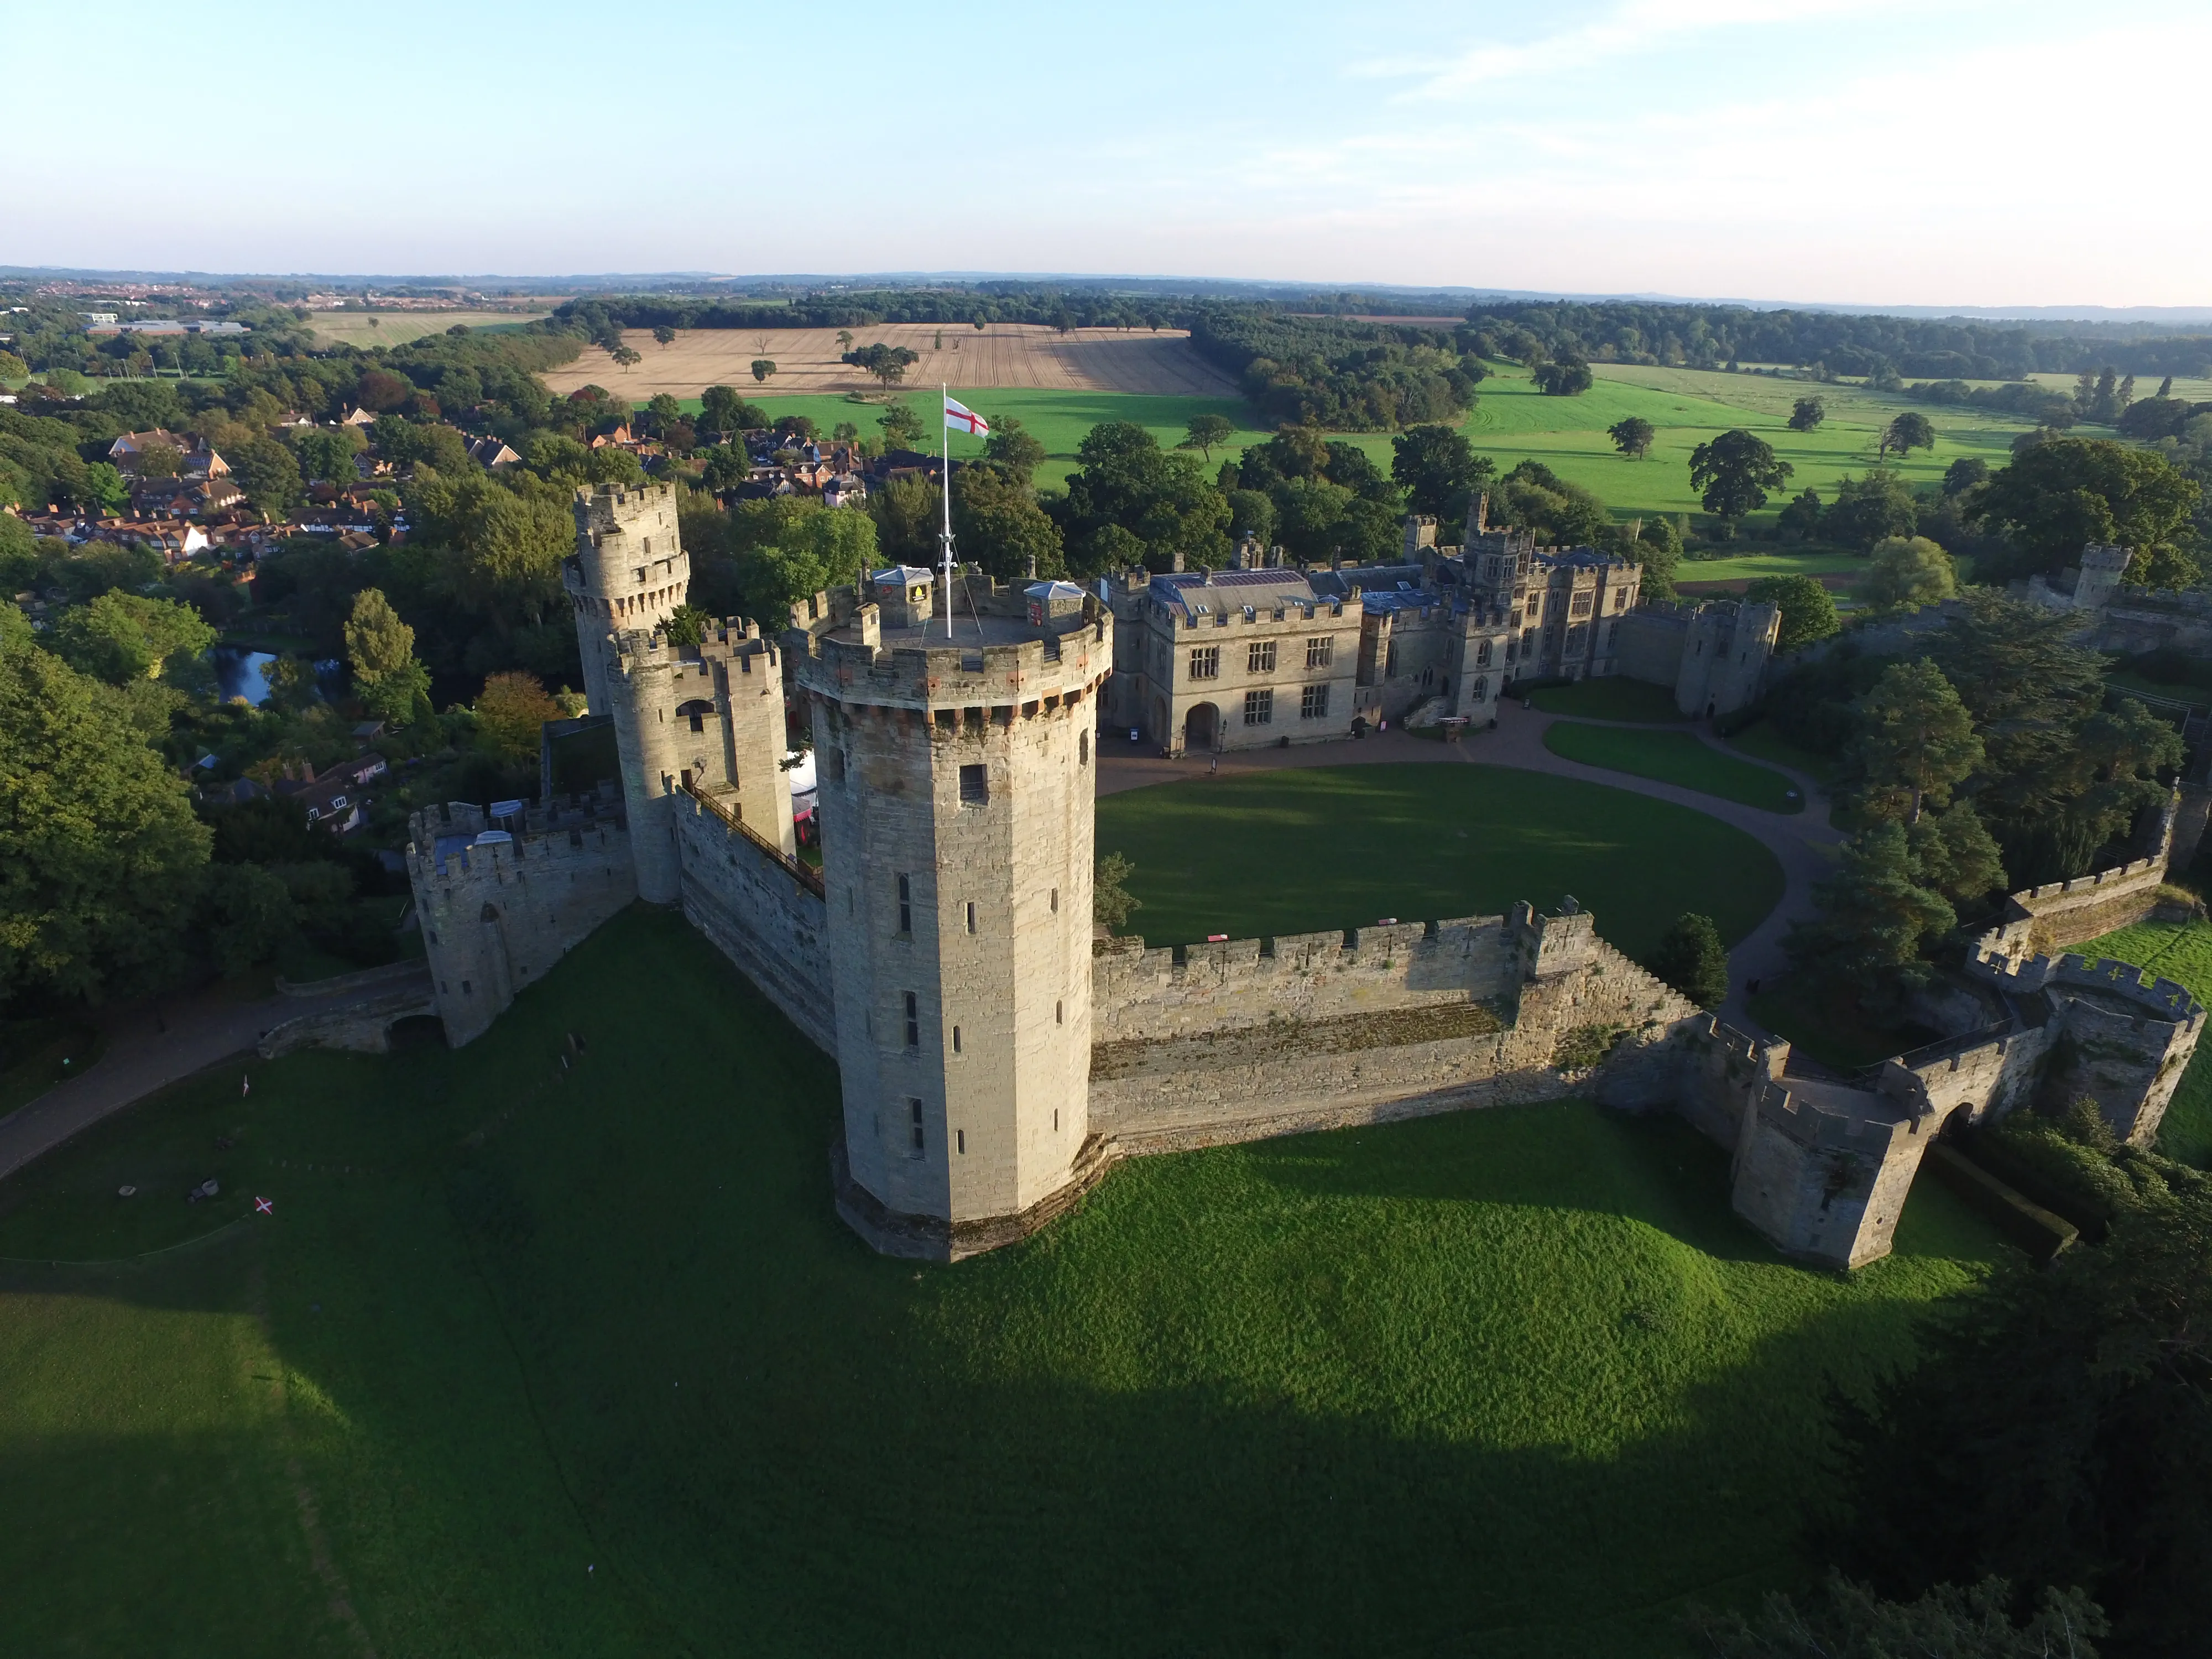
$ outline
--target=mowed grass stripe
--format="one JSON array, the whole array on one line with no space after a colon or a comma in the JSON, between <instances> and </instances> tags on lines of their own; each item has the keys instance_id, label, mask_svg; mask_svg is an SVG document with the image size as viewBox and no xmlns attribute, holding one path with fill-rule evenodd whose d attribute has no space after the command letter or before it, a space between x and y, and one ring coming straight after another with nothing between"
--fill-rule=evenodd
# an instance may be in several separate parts
<instances>
[{"instance_id":1,"label":"mowed grass stripe","mask_svg":"<svg viewBox=\"0 0 2212 1659\"><path fill-rule=\"evenodd\" d=\"M873 1648L1076 1653L1481 1650L1497 1655L1680 1655L1682 1598L1750 1597L1814 1570L1793 1548L1823 1478L1828 1390L1857 1395L1911 1353L1913 1324L1934 1300L1972 1288L1997 1247L1940 1187L1911 1194L1893 1257L1848 1279L1783 1261L1728 1211L1728 1156L1671 1118L1636 1119L1570 1102L1134 1161L1029 1245L947 1268L874 1257L834 1217L823 1154L840 1116L835 1073L678 916L639 908L594 935L467 1049L294 1056L260 1068L247 1101L228 1075L195 1080L0 1187L0 1253L111 1254L117 1169L144 1170L179 1229L205 1224L173 1192L209 1159L277 1200L228 1279L194 1279L188 1251L102 1283L66 1268L9 1279L0 1301L0 1466L24 1511L68 1522L67 1548L27 1528L0 1528L11 1632L36 1652L317 1653L331 1648L325 1589L282 1530L298 1513L282 1451L294 1449L361 1619L378 1651L422 1655L689 1651L802 1656ZM189 1344L225 1341L251 1304L286 1375L282 1424L242 1388L176 1384ZM58 1310L24 1342L23 1297ZM568 1072L555 1062L570 1030L590 1044Z\"/></svg>"},{"instance_id":2,"label":"mowed grass stripe","mask_svg":"<svg viewBox=\"0 0 2212 1659\"><path fill-rule=\"evenodd\" d=\"M1097 848L1125 854L1137 867L1129 889L1144 902L1128 927L1157 945L1192 943L1215 933L1241 938L1367 926L1387 915L1409 921L1506 913L1521 898L1550 908L1569 893L1595 915L1600 934L1633 957L1649 952L1683 909L1705 910L1729 943L1748 933L1780 899L1784 878L1775 857L1754 838L1700 811L1576 780L1480 764L1412 763L1287 769L1156 786L1105 797L1097 804Z\"/></svg>"},{"instance_id":3,"label":"mowed grass stripe","mask_svg":"<svg viewBox=\"0 0 2212 1659\"><path fill-rule=\"evenodd\" d=\"M1780 772L1717 751L1689 732L1625 729L1561 720L1546 729L1544 744L1553 752L1583 763L1668 783L1777 813L1802 812L1806 803L1796 785Z\"/></svg>"}]
</instances>

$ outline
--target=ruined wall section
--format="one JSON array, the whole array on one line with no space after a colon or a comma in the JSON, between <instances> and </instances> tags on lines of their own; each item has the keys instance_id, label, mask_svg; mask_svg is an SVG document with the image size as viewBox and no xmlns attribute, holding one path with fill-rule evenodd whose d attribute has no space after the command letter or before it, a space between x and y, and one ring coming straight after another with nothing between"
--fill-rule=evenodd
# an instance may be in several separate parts
<instances>
[{"instance_id":1,"label":"ruined wall section","mask_svg":"<svg viewBox=\"0 0 2212 1659\"><path fill-rule=\"evenodd\" d=\"M1524 904L1513 917L1468 918L1147 951L1140 940L1115 942L1095 960L1091 1125L1127 1152L1166 1151L1477 1107L1588 1094L1627 1108L1661 1106L1672 1100L1680 1036L1698 1011L1594 935L1586 915L1539 918Z\"/></svg>"},{"instance_id":2,"label":"ruined wall section","mask_svg":"<svg viewBox=\"0 0 2212 1659\"><path fill-rule=\"evenodd\" d=\"M453 1047L479 1036L525 987L542 977L561 957L638 896L626 823L617 802L581 796L524 810L489 830L482 808L459 802L417 812L410 820L407 862L433 979L436 1008Z\"/></svg>"},{"instance_id":3,"label":"ruined wall section","mask_svg":"<svg viewBox=\"0 0 2212 1659\"><path fill-rule=\"evenodd\" d=\"M681 867L681 901L685 916L811 1041L833 1057L836 1051L834 988L830 975L824 891L818 875L756 835L711 799L688 793L675 800L674 829Z\"/></svg>"}]
</instances>

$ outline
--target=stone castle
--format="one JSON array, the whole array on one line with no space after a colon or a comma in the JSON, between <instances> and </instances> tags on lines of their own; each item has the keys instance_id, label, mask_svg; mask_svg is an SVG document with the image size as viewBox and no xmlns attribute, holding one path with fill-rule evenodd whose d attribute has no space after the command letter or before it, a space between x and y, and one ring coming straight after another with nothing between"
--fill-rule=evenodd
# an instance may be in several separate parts
<instances>
[{"instance_id":1,"label":"stone castle","mask_svg":"<svg viewBox=\"0 0 2212 1659\"><path fill-rule=\"evenodd\" d=\"M1548 675L1619 672L1632 657L1693 703L1737 696L1773 629L1765 608L1637 608L1637 568L1591 553L1553 554L1478 527L1472 547L1401 566L1303 574L1248 556L1237 570L1101 582L1004 584L897 566L795 608L779 639L735 619L679 647L666 635L689 574L665 485L580 490L576 551L565 563L592 712L612 720L622 776L590 795L418 813L408 855L441 1018L452 1043L470 1042L567 950L633 900L677 906L799 1029L838 1062L844 1112L830 1169L840 1214L879 1250L954 1260L1024 1237L1077 1200L1119 1157L1510 1102L1585 1095L1630 1109L1676 1109L1734 1152L1736 1208L1784 1249L1843 1267L1881 1256L1923 1149L1952 1115L2002 1113L2046 1085L2063 1055L2134 1139L2149 1136L2194 1042L2202 1012L2170 982L2051 954L2084 907L2028 894L2019 919L1979 945L1959 1038L1848 1085L1795 1076L1787 1048L1735 1034L1606 944L1577 906L1167 949L1093 935L1094 769L1100 729L1228 742L1271 722L1240 714L1314 699L1316 733L1430 699L1479 714L1516 670ZM794 719L811 731L823 865L797 857L786 755ZM2132 865L2103 892L2100 919L2153 892Z\"/></svg>"}]
</instances>

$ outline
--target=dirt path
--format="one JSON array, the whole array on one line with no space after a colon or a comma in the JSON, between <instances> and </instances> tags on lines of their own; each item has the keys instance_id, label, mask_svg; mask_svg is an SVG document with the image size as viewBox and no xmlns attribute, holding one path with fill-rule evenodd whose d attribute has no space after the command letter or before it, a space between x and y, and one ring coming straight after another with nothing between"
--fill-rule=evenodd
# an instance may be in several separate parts
<instances>
[{"instance_id":1,"label":"dirt path","mask_svg":"<svg viewBox=\"0 0 2212 1659\"><path fill-rule=\"evenodd\" d=\"M1790 777L1809 805L1802 814L1779 815L1681 787L1586 764L1552 752L1542 739L1557 716L1501 702L1498 731L1472 732L1459 744L1448 744L1394 731L1357 740L1222 754L1219 775L1363 763L1412 763L1492 764L1573 778L1679 805L1720 820L1753 836L1776 855L1784 876L1784 896L1760 924L1730 951L1730 990L1720 1012L1729 1023L1747 1031L1762 1032L1744 1006L1748 983L1776 977L1789 966L1782 944L1793 923L1813 915L1812 886L1832 873L1837 849L1845 837L1831 824L1828 799L1811 778L1769 761L1756 761ZM1097 792L1103 796L1153 784L1206 777L1210 757L1200 755L1171 761L1106 738L1101 740ZM1634 728L1692 731L1708 747L1747 760L1700 726ZM1630 725L1625 722L1582 721L1586 724Z\"/></svg>"},{"instance_id":2,"label":"dirt path","mask_svg":"<svg viewBox=\"0 0 2212 1659\"><path fill-rule=\"evenodd\" d=\"M340 1009L391 992L388 983L318 997L277 996L246 1002L216 991L114 1011L105 1022L106 1053L88 1072L51 1090L0 1120L0 1180L84 1129L161 1088L234 1056L247 1054L265 1031L289 1018Z\"/></svg>"}]
</instances>

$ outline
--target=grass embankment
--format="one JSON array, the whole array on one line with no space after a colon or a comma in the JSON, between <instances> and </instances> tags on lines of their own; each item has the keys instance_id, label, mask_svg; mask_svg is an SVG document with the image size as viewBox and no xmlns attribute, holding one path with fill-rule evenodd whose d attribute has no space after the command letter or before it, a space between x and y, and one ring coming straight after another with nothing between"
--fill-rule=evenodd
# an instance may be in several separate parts
<instances>
[{"instance_id":1,"label":"grass embankment","mask_svg":"<svg viewBox=\"0 0 2212 1659\"><path fill-rule=\"evenodd\" d=\"M1797 786L1780 772L1720 752L1689 732L1641 730L1558 721L1545 729L1545 746L1566 758L1677 786L1779 814L1801 812L1807 803Z\"/></svg>"},{"instance_id":2,"label":"grass embankment","mask_svg":"<svg viewBox=\"0 0 2212 1659\"><path fill-rule=\"evenodd\" d=\"M1651 723L1680 723L1687 720L1676 705L1672 690L1614 675L1538 689L1530 693L1528 699L1540 712L1591 720L1625 720Z\"/></svg>"},{"instance_id":3,"label":"grass embankment","mask_svg":"<svg viewBox=\"0 0 2212 1659\"><path fill-rule=\"evenodd\" d=\"M2076 952L2090 957L2106 957L2149 969L2185 986L2200 1002L2212 1006L2212 923L2145 921L2072 947ZM2212 1167L2212 1045L2201 1045L2181 1079L2163 1121L2157 1146L2167 1157L2200 1167Z\"/></svg>"},{"instance_id":4,"label":"grass embankment","mask_svg":"<svg viewBox=\"0 0 2212 1659\"><path fill-rule=\"evenodd\" d=\"M5 1115L58 1084L82 1074L101 1054L105 1045L97 1028L77 1018L29 1018L0 1022L0 1115Z\"/></svg>"},{"instance_id":5,"label":"grass embankment","mask_svg":"<svg viewBox=\"0 0 2212 1659\"><path fill-rule=\"evenodd\" d=\"M1754 759L1793 769L1808 776L1825 788L1832 784L1838 774L1838 759L1800 747L1781 735L1769 720L1762 719L1724 739L1729 745Z\"/></svg>"},{"instance_id":6,"label":"grass embankment","mask_svg":"<svg viewBox=\"0 0 2212 1659\"><path fill-rule=\"evenodd\" d=\"M1506 913L1521 898L1549 910L1570 892L1595 916L1600 935L1632 956L1646 955L1683 910L1708 913L1728 943L1750 933L1781 898L1780 865L1757 840L1701 812L1579 781L1480 764L1411 763L1278 770L1152 787L1108 796L1097 803L1097 847L1126 854L1137 867L1129 888L1145 903L1128 926L1156 944L1186 944L1218 933L1242 938L1364 926L1389 915L1407 921Z\"/></svg>"},{"instance_id":7,"label":"grass embankment","mask_svg":"<svg viewBox=\"0 0 2212 1659\"><path fill-rule=\"evenodd\" d=\"M834 1218L823 1154L840 1115L835 1073L677 916L637 910L604 928L467 1049L296 1056L258 1068L248 1099L228 1073L184 1085L0 1186L0 1256L111 1256L238 1220L213 1243L116 1267L0 1268L0 1474L22 1524L0 1529L10 1645L27 1651L300 1656L362 1650L332 1602L341 1590L384 1654L1014 1650L1079 1654L1480 1650L1601 1658L1681 1653L1680 1599L1747 1597L1812 1571L1793 1543L1824 1474L1824 1401L1905 1358L1915 1316L1984 1271L1990 1236L1933 1182L1913 1192L1893 1257L1848 1279L1780 1261L1728 1212L1726 1155L1672 1120L1637 1121L1577 1104L1504 1109L1134 1162L1031 1244L949 1268L873 1257ZM214 1173L223 1197L187 1206L182 1188ZM568 1030L590 1040L568 1072L557 1060Z\"/></svg>"}]
</instances>

